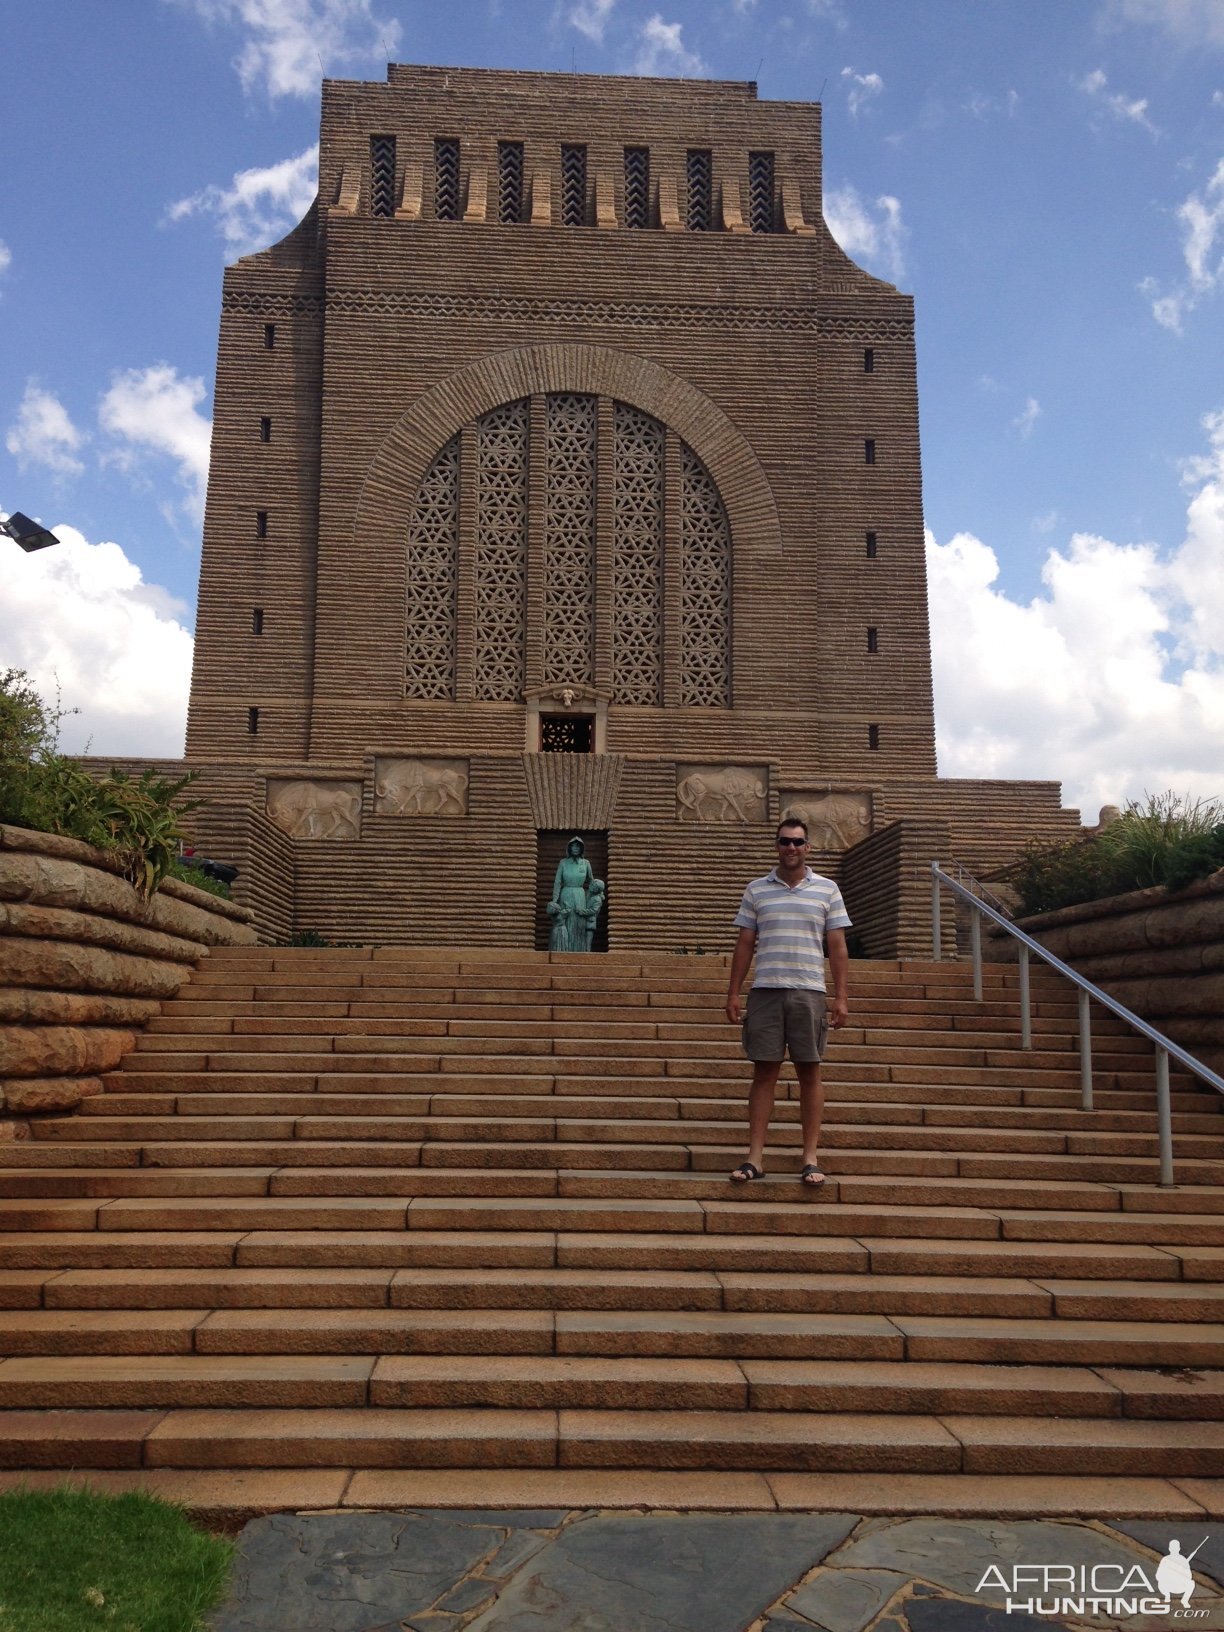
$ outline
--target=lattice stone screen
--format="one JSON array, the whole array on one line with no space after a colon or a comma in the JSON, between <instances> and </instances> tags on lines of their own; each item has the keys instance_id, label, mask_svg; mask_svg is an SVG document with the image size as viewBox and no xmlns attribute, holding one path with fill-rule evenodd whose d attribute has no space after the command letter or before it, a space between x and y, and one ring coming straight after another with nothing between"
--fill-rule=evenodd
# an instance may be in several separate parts
<instances>
[{"instance_id":1,"label":"lattice stone screen","mask_svg":"<svg viewBox=\"0 0 1224 1632\"><path fill-rule=\"evenodd\" d=\"M593 679L596 397L586 395L558 394L546 398L546 500L544 552L544 682L589 682Z\"/></svg>"},{"instance_id":2,"label":"lattice stone screen","mask_svg":"<svg viewBox=\"0 0 1224 1632\"><path fill-rule=\"evenodd\" d=\"M524 685L525 604L527 557L526 521L528 404L525 399L505 405L482 417L476 425L476 552L474 578L475 592L475 690L478 700L519 701Z\"/></svg>"},{"instance_id":3,"label":"lattice stone screen","mask_svg":"<svg viewBox=\"0 0 1224 1632\"><path fill-rule=\"evenodd\" d=\"M729 529L721 497L705 466L687 446L682 455L681 544L681 618L682 640L681 703L688 705L728 706L730 699L731 566Z\"/></svg>"},{"instance_id":4,"label":"lattice stone screen","mask_svg":"<svg viewBox=\"0 0 1224 1632\"><path fill-rule=\"evenodd\" d=\"M663 568L663 427L658 421L636 409L617 402L614 417L613 634L613 692L617 701L645 704L660 702Z\"/></svg>"},{"instance_id":5,"label":"lattice stone screen","mask_svg":"<svg viewBox=\"0 0 1224 1632\"><path fill-rule=\"evenodd\" d=\"M714 480L697 454L657 419L631 405L581 393L557 393L503 404L451 439L433 459L419 490L407 537L406 697L455 700L461 506L474 501L474 514L462 517L472 592L470 697L483 701L522 702L527 685L593 687L620 705L661 706L666 697L685 706L728 708L731 704L732 541L726 511ZM679 629L678 671L664 675L664 614ZM527 616L529 573L541 616L529 675ZM610 634L610 671L596 672L597 630ZM678 489L667 496L665 470L679 471ZM610 447L600 451L599 424L611 426ZM459 468L470 452L474 468L461 484ZM595 566L600 558L608 564L601 590ZM669 577L664 564L674 550L679 564ZM679 456L669 465L669 436Z\"/></svg>"},{"instance_id":6,"label":"lattice stone screen","mask_svg":"<svg viewBox=\"0 0 1224 1632\"><path fill-rule=\"evenodd\" d=\"M437 454L420 487L408 535L407 560L408 613L407 618L406 695L443 700L453 696L458 513L459 438L455 437Z\"/></svg>"}]
</instances>

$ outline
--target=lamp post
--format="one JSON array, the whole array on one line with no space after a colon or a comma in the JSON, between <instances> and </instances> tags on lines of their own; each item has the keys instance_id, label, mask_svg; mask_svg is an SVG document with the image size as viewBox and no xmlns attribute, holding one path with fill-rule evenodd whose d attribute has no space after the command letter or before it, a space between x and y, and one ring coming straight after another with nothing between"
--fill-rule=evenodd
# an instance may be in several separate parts
<instances>
[{"instance_id":1,"label":"lamp post","mask_svg":"<svg viewBox=\"0 0 1224 1632\"><path fill-rule=\"evenodd\" d=\"M27 553L42 549L61 542L55 534L21 512L14 512L0 521L0 531L14 540Z\"/></svg>"}]
</instances>

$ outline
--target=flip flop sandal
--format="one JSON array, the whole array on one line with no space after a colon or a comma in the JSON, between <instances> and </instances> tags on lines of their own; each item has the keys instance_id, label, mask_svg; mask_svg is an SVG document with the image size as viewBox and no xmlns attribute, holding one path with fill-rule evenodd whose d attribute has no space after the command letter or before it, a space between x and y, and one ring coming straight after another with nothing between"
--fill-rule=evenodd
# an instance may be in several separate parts
<instances>
[{"instance_id":1,"label":"flip flop sandal","mask_svg":"<svg viewBox=\"0 0 1224 1632\"><path fill-rule=\"evenodd\" d=\"M764 1173L749 1161L744 1161L729 1175L731 1182L742 1183L764 1178Z\"/></svg>"},{"instance_id":2,"label":"flip flop sandal","mask_svg":"<svg viewBox=\"0 0 1224 1632\"><path fill-rule=\"evenodd\" d=\"M815 1190L823 1186L826 1181L826 1176L815 1163L808 1163L801 1169L800 1181L806 1188Z\"/></svg>"}]
</instances>

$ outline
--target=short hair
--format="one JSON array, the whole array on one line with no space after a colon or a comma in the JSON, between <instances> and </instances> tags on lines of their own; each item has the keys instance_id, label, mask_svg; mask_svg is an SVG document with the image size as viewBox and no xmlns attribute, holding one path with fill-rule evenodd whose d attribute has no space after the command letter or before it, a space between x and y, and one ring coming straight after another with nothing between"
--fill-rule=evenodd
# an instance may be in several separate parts
<instances>
[{"instance_id":1,"label":"short hair","mask_svg":"<svg viewBox=\"0 0 1224 1632\"><path fill-rule=\"evenodd\" d=\"M780 838L783 828L800 827L803 831L805 841L809 838L808 823L801 817L790 817L782 819L776 830L775 838Z\"/></svg>"}]
</instances>

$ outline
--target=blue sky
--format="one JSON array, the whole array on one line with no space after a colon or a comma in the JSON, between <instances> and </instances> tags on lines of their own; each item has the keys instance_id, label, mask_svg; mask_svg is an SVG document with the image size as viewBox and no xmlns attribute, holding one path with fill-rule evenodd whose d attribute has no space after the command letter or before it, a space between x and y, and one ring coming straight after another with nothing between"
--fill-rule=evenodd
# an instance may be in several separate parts
<instances>
[{"instance_id":1,"label":"blue sky","mask_svg":"<svg viewBox=\"0 0 1224 1632\"><path fill-rule=\"evenodd\" d=\"M826 215L847 250L916 297L941 772L1062 779L1068 801L1086 809L1168 786L1210 797L1224 786L1224 0L450 0L0 0L0 39L7 76L38 116L8 115L0 218L0 509L22 509L63 530L67 545L27 558L8 545L0 598L0 663L17 663L82 711L66 723L65 743L104 753L181 751L222 264L283 234L312 197L320 75L382 79L386 61L757 79L761 97L824 101Z\"/></svg>"}]
</instances>

